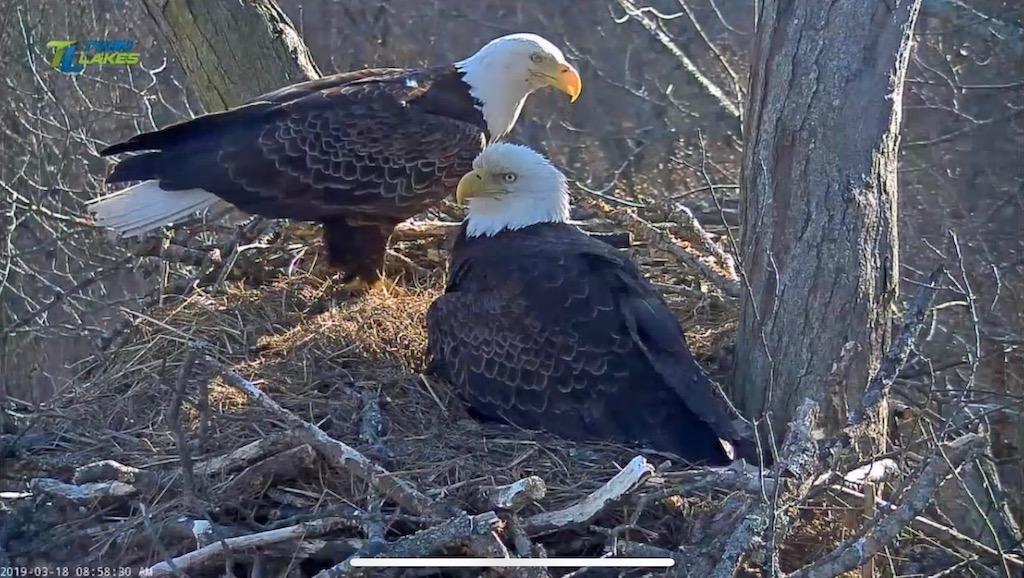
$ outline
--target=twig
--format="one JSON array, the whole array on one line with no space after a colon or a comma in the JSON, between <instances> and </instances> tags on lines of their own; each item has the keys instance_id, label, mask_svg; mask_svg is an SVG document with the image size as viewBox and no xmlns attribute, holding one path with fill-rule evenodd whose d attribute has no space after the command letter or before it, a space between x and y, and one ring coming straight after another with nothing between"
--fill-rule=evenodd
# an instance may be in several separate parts
<instances>
[{"instance_id":1,"label":"twig","mask_svg":"<svg viewBox=\"0 0 1024 578\"><path fill-rule=\"evenodd\" d=\"M197 397L198 423L198 434L200 451L206 448L208 441L208 434L211 418L210 414L209 393L209 384L208 380L204 379L199 382Z\"/></svg>"},{"instance_id":2,"label":"twig","mask_svg":"<svg viewBox=\"0 0 1024 578\"><path fill-rule=\"evenodd\" d=\"M588 524L608 508L639 487L656 470L643 456L636 456L619 472L602 486L577 503L564 509L537 514L523 520L523 528L529 535L534 536L559 530Z\"/></svg>"},{"instance_id":3,"label":"twig","mask_svg":"<svg viewBox=\"0 0 1024 578\"><path fill-rule=\"evenodd\" d=\"M638 238L654 247L679 259L686 264L697 269L721 291L731 297L738 297L740 293L740 287L735 278L731 279L708 263L714 263L718 259L713 255L699 251L692 244L689 249L681 246L666 232L658 228L629 209L614 209L608 206L594 203L609 219L628 230Z\"/></svg>"},{"instance_id":4,"label":"twig","mask_svg":"<svg viewBox=\"0 0 1024 578\"><path fill-rule=\"evenodd\" d=\"M699 68L690 58L656 22L648 17L629 0L617 0L619 4L626 12L628 16L636 20L646 29L682 64L684 68L711 97L731 116L737 120L741 119L741 112L738 106L733 102L729 98L721 88L701 72Z\"/></svg>"},{"instance_id":5,"label":"twig","mask_svg":"<svg viewBox=\"0 0 1024 578\"><path fill-rule=\"evenodd\" d=\"M937 285L945 270L941 265L933 271L925 284L921 288L907 312L897 337L881 362L878 370L869 383L858 408L851 416L849 424L858 424L864 421L867 416L871 415L886 396L891 386L898 376L906 361L918 334L923 326L930 306L938 289Z\"/></svg>"},{"instance_id":6,"label":"twig","mask_svg":"<svg viewBox=\"0 0 1024 578\"><path fill-rule=\"evenodd\" d=\"M187 384L197 357L201 353L202 344L190 344L183 364L181 368L175 385L173 398L170 404L167 416L168 427L170 427L175 438L178 450L183 483L186 493L195 497L195 486L191 456L183 426L180 419L181 409L186 393Z\"/></svg>"},{"instance_id":7,"label":"twig","mask_svg":"<svg viewBox=\"0 0 1024 578\"><path fill-rule=\"evenodd\" d=\"M871 557L878 553L904 530L931 501L940 484L967 460L971 459L986 446L985 436L971 433L941 445L936 453L929 459L905 494L901 504L886 516L868 527L861 536L848 541L816 561L791 574L787 578L828 578L842 574L862 565Z\"/></svg>"},{"instance_id":8,"label":"twig","mask_svg":"<svg viewBox=\"0 0 1024 578\"><path fill-rule=\"evenodd\" d=\"M908 525L916 530L941 542L954 545L955 547L974 552L982 556L995 560L1000 558L1000 553L993 548L966 535L951 527L939 523L929 518L921 516L915 516ZM865 497L863 493L841 484L830 486L833 491L840 492L858 500L863 500ZM1003 559L1010 565L1024 572L1024 560L1020 556L1006 555ZM883 511L895 511L898 506L876 497L876 506Z\"/></svg>"},{"instance_id":9,"label":"twig","mask_svg":"<svg viewBox=\"0 0 1024 578\"><path fill-rule=\"evenodd\" d=\"M207 364L216 369L225 379L228 384L242 392L285 423L295 428L298 436L322 454L327 461L340 470L347 471L372 485L384 495L394 499L399 505L418 515L439 515L446 518L450 513L423 494L410 482L395 475L370 460L361 453L344 443L334 439L316 425L307 422L280 406L254 384L208 355L205 359Z\"/></svg>"},{"instance_id":10,"label":"twig","mask_svg":"<svg viewBox=\"0 0 1024 578\"><path fill-rule=\"evenodd\" d=\"M139 577L152 578L172 575L177 570L195 569L200 566L212 562L221 555L234 551L263 547L281 542L319 536L351 525L349 521L341 518L326 518L298 524L284 528L240 536L222 539L172 559L161 562L140 571Z\"/></svg>"},{"instance_id":11,"label":"twig","mask_svg":"<svg viewBox=\"0 0 1024 578\"><path fill-rule=\"evenodd\" d=\"M670 210L670 218L677 223L681 230L697 241L705 254L713 258L723 270L725 279L730 280L735 286L734 290L738 295L740 291L738 275L733 257L725 251L714 241L688 207L678 203Z\"/></svg>"},{"instance_id":12,"label":"twig","mask_svg":"<svg viewBox=\"0 0 1024 578\"><path fill-rule=\"evenodd\" d=\"M749 504L740 522L727 540L718 562L710 573L710 578L731 578L745 555L755 546L762 542L762 534L767 535L763 543L769 557L769 571L777 568L777 552L775 547L780 535L784 535L788 526L787 521L780 513L778 505L782 499L783 487L774 483L770 490L766 486L759 502ZM787 493L802 495L810 489L818 451L815 431L817 427L820 409L817 403L806 398L796 411L780 451L780 459L773 468L773 478L779 479L784 471L788 471L800 484L796 487L787 487Z\"/></svg>"},{"instance_id":13,"label":"twig","mask_svg":"<svg viewBox=\"0 0 1024 578\"><path fill-rule=\"evenodd\" d=\"M55 292L49 300L17 319L11 322L4 329L7 334L13 334L18 330L34 322L71 296L83 291L102 279L106 276L118 271L138 256L133 253L125 256L108 266L97 268L85 276L73 286L67 289L55 288Z\"/></svg>"}]
</instances>

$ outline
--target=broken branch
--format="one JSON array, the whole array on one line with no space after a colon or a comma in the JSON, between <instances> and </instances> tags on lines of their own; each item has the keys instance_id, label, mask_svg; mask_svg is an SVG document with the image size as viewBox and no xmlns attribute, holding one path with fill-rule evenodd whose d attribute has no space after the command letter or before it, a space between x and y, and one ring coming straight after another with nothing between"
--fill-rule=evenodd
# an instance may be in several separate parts
<instances>
[{"instance_id":1,"label":"broken branch","mask_svg":"<svg viewBox=\"0 0 1024 578\"><path fill-rule=\"evenodd\" d=\"M287 527L253 534L222 539L185 554L141 570L138 576L148 578L174 575L186 570L193 569L213 561L226 552L262 547L290 540L295 540L322 535L352 524L348 520L341 518L324 518Z\"/></svg>"},{"instance_id":2,"label":"broken branch","mask_svg":"<svg viewBox=\"0 0 1024 578\"><path fill-rule=\"evenodd\" d=\"M530 476L507 485L486 487L479 489L489 509L496 509L517 511L530 504L542 499L546 494L547 489L544 480L537 476Z\"/></svg>"},{"instance_id":3,"label":"broken branch","mask_svg":"<svg viewBox=\"0 0 1024 578\"><path fill-rule=\"evenodd\" d=\"M636 456L619 472L601 487L579 502L564 509L537 514L528 518L523 521L523 529L531 536L588 524L599 515L628 494L635 490L655 472L654 468L643 456Z\"/></svg>"}]
</instances>

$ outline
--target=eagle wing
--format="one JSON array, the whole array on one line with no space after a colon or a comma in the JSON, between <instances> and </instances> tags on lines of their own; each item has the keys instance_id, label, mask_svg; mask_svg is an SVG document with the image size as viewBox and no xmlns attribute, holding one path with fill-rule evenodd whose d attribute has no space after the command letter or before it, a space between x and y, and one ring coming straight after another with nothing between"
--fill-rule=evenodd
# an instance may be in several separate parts
<instances>
[{"instance_id":1,"label":"eagle wing","mask_svg":"<svg viewBox=\"0 0 1024 578\"><path fill-rule=\"evenodd\" d=\"M732 437L731 424L709 381L691 355L675 317L629 259L611 247L572 228L570 233L560 232L557 239L544 234L510 241L503 247L496 247L497 239L471 242L491 244L453 263L449 291L435 302L428 315L433 369L450 379L478 413L529 428L542 428L572 439L598 438L643 441L692 459L720 463L727 460L717 436Z\"/></svg>"},{"instance_id":2,"label":"eagle wing","mask_svg":"<svg viewBox=\"0 0 1024 578\"><path fill-rule=\"evenodd\" d=\"M472 159L482 149L483 134L479 126L422 110L415 102L431 88L431 76L408 71L387 69L350 73L284 88L230 111L202 117L134 138L103 153L151 150L121 162L108 181L158 179L163 190L202 189L217 195L246 211L273 217L318 220L337 215L363 212L377 216L406 218L446 194L471 167Z\"/></svg>"}]
</instances>

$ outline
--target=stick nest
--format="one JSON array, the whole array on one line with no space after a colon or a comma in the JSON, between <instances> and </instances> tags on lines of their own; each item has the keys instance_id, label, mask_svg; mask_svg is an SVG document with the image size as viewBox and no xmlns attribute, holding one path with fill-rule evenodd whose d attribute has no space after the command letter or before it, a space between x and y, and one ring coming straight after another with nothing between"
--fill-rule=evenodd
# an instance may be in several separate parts
<instances>
[{"instance_id":1,"label":"stick nest","mask_svg":"<svg viewBox=\"0 0 1024 578\"><path fill-rule=\"evenodd\" d=\"M271 564L284 575L309 575L337 563L375 534L388 543L431 524L403 512L366 481L332 467L290 438L280 419L225 382L212 367L199 361L184 373L192 343L205 343L204 351L262 389L279 405L414 485L430 498L472 514L488 509L485 490L534 476L541 478L547 492L512 515L515 520L573 505L602 486L638 453L638 449L603 443L574 443L541 433L471 420L447 383L424 375L426 343L425 314L431 302L443 291L444 251L438 238L400 242L388 267L401 277L393 288L357 296L334 296L314 245L271 277L262 270L258 287L241 271L234 271L218 291L198 289L185 296L165 296L162 304L131 314L132 326L122 344L82 367L82 373L49 408L34 413L23 437L40 436L31 449L14 455L2 489L21 493L33 477L72 482L81 466L106 459L144 472L148 479L129 500L103 494L73 506L55 497L46 505L6 506L14 561L146 567L197 548L196 520L235 534L260 532L317 517L338 516L351 521L350 527L332 528L319 551L305 542L238 552L227 558L236 571L249 571L260 563ZM696 497L651 497L641 492L581 526L535 539L551 555L601 556L620 542L665 548L692 542L716 523L725 494L712 492ZM691 347L704 360L721 351L735 329L735 311L694 271L681 270L675 260L647 245L630 249L649 277L659 285L686 328ZM194 479L186 484L169 408L181 383L184 393L179 419ZM654 453L643 454L659 468L651 480L664 482L683 468ZM266 268L295 248L279 244L265 249L254 264ZM223 575L222 563L189 568L187 575ZM255 456L238 455L246 447L258 447ZM462 548L442 548L442 553L466 553ZM365 518L376 511L376 526Z\"/></svg>"}]
</instances>

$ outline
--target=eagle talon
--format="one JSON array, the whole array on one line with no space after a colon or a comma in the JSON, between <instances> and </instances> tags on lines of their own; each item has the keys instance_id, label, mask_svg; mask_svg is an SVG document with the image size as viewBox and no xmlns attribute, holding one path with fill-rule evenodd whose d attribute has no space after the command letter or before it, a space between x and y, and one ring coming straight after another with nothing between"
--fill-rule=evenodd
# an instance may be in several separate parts
<instances>
[{"instance_id":1,"label":"eagle talon","mask_svg":"<svg viewBox=\"0 0 1024 578\"><path fill-rule=\"evenodd\" d=\"M317 292L306 309L305 314L317 314L327 310L339 301L343 301L368 294L383 286L387 292L395 283L382 278L372 281L368 281L352 273L334 275L325 282Z\"/></svg>"},{"instance_id":2,"label":"eagle talon","mask_svg":"<svg viewBox=\"0 0 1024 578\"><path fill-rule=\"evenodd\" d=\"M340 284L335 290L336 293L351 295L354 294L367 294L379 290L383 291L387 296L397 285L396 281L385 277L380 277L371 281L365 279L351 274L347 274L340 278Z\"/></svg>"},{"instance_id":3,"label":"eagle talon","mask_svg":"<svg viewBox=\"0 0 1024 578\"><path fill-rule=\"evenodd\" d=\"M388 294L396 285L396 281L382 277L372 281L367 281L361 278L356 278L342 285L341 289L353 293L368 293L380 290Z\"/></svg>"}]
</instances>

